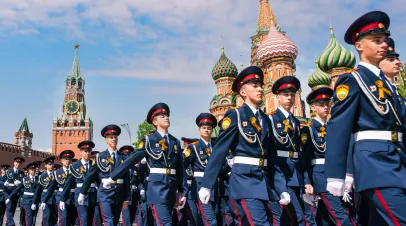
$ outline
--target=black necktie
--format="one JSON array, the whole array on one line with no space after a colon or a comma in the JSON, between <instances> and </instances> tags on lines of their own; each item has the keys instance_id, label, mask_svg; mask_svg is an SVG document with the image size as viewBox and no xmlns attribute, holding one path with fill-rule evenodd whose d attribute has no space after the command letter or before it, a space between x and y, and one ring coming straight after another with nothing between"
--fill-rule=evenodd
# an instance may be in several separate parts
<instances>
[{"instance_id":1,"label":"black necktie","mask_svg":"<svg viewBox=\"0 0 406 226\"><path fill-rule=\"evenodd\" d=\"M164 138L166 146L169 148L169 143L168 136L166 135L164 135Z\"/></svg>"},{"instance_id":2,"label":"black necktie","mask_svg":"<svg viewBox=\"0 0 406 226\"><path fill-rule=\"evenodd\" d=\"M211 153L211 146L210 141L207 146L210 150Z\"/></svg>"},{"instance_id":3,"label":"black necktie","mask_svg":"<svg viewBox=\"0 0 406 226\"><path fill-rule=\"evenodd\" d=\"M85 168L87 172L88 170L88 163L85 163Z\"/></svg>"},{"instance_id":4,"label":"black necktie","mask_svg":"<svg viewBox=\"0 0 406 226\"><path fill-rule=\"evenodd\" d=\"M112 155L112 159L115 164L116 157L115 156L115 152L111 152L113 153L110 155Z\"/></svg>"}]
</instances>

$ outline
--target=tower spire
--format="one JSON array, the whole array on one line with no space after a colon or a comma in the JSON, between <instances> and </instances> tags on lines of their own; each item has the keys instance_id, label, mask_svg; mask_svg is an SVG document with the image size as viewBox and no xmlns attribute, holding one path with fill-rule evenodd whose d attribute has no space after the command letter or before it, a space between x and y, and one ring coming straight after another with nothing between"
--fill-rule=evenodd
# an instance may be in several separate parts
<instances>
[{"instance_id":1,"label":"tower spire","mask_svg":"<svg viewBox=\"0 0 406 226\"><path fill-rule=\"evenodd\" d=\"M78 50L80 46L77 42L74 46L75 50L75 55L72 67L72 71L71 72L70 77L78 78L82 77L80 75L80 66L78 58Z\"/></svg>"},{"instance_id":2,"label":"tower spire","mask_svg":"<svg viewBox=\"0 0 406 226\"><path fill-rule=\"evenodd\" d=\"M270 29L272 23L276 24L277 25L278 23L274 14L272 10L270 5L269 0L259 0L260 4L258 19L257 24L257 29L264 31L266 31ZM275 26L278 27L280 26Z\"/></svg>"},{"instance_id":3,"label":"tower spire","mask_svg":"<svg viewBox=\"0 0 406 226\"><path fill-rule=\"evenodd\" d=\"M28 124L27 118L25 117L18 131L18 133L20 133L24 131L27 133L30 133L29 129Z\"/></svg>"},{"instance_id":4,"label":"tower spire","mask_svg":"<svg viewBox=\"0 0 406 226\"><path fill-rule=\"evenodd\" d=\"M331 18L329 17L330 31L330 37L333 38L335 37L334 34L332 25Z\"/></svg>"}]
</instances>

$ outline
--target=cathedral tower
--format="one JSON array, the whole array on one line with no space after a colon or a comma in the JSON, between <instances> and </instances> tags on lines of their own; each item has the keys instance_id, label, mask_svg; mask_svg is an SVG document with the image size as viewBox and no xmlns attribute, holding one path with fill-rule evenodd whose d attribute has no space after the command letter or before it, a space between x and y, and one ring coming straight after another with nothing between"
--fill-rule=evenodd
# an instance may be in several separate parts
<instances>
[{"instance_id":1,"label":"cathedral tower","mask_svg":"<svg viewBox=\"0 0 406 226\"><path fill-rule=\"evenodd\" d=\"M80 73L80 67L78 57L79 44L75 44L75 55L71 72L66 79L64 97L64 102L62 106L62 117L55 117L53 121L52 138L52 153L57 154L57 155L64 150L69 149L74 151L76 156L79 156L79 151L77 147L77 144L84 140L92 140L93 136L93 125L92 121L87 114L87 111L85 101L85 80Z\"/></svg>"},{"instance_id":2,"label":"cathedral tower","mask_svg":"<svg viewBox=\"0 0 406 226\"><path fill-rule=\"evenodd\" d=\"M32 146L33 133L30 132L28 125L27 118L24 118L24 119L18 131L16 133L15 131L14 138L15 136L14 144L17 145L24 147L31 148Z\"/></svg>"}]
</instances>

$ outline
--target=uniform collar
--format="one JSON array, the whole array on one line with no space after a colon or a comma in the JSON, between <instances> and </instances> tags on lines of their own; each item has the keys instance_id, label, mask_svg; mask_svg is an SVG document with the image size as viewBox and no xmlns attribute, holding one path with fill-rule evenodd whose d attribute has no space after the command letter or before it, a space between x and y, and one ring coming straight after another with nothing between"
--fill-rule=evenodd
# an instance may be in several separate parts
<instances>
[{"instance_id":1,"label":"uniform collar","mask_svg":"<svg viewBox=\"0 0 406 226\"><path fill-rule=\"evenodd\" d=\"M365 67L372 72L377 76L380 78L380 75L381 69L371 64L364 62L359 62L358 66L359 65L361 65Z\"/></svg>"},{"instance_id":2,"label":"uniform collar","mask_svg":"<svg viewBox=\"0 0 406 226\"><path fill-rule=\"evenodd\" d=\"M81 158L81 162L84 167L85 163L89 163L89 161L86 162L83 158Z\"/></svg>"},{"instance_id":3,"label":"uniform collar","mask_svg":"<svg viewBox=\"0 0 406 226\"><path fill-rule=\"evenodd\" d=\"M317 118L312 118L315 120L320 123L321 126L325 126L326 123L324 123L320 120Z\"/></svg>"},{"instance_id":4,"label":"uniform collar","mask_svg":"<svg viewBox=\"0 0 406 226\"><path fill-rule=\"evenodd\" d=\"M210 142L205 141L203 138L200 138L205 144L207 147Z\"/></svg>"},{"instance_id":5,"label":"uniform collar","mask_svg":"<svg viewBox=\"0 0 406 226\"><path fill-rule=\"evenodd\" d=\"M287 111L281 107L278 107L279 110L283 113L286 118L288 118L291 113Z\"/></svg>"},{"instance_id":6,"label":"uniform collar","mask_svg":"<svg viewBox=\"0 0 406 226\"><path fill-rule=\"evenodd\" d=\"M258 112L259 108L257 109L249 104L247 103L245 103L251 110L255 116L257 112Z\"/></svg>"},{"instance_id":7,"label":"uniform collar","mask_svg":"<svg viewBox=\"0 0 406 226\"><path fill-rule=\"evenodd\" d=\"M166 134L164 133L159 130L156 131L162 136L160 137L164 138L165 135L167 135L169 138L168 134Z\"/></svg>"},{"instance_id":8,"label":"uniform collar","mask_svg":"<svg viewBox=\"0 0 406 226\"><path fill-rule=\"evenodd\" d=\"M112 153L115 153L113 154L117 155L117 150L113 151L111 151L108 149L107 149L111 157Z\"/></svg>"}]
</instances>

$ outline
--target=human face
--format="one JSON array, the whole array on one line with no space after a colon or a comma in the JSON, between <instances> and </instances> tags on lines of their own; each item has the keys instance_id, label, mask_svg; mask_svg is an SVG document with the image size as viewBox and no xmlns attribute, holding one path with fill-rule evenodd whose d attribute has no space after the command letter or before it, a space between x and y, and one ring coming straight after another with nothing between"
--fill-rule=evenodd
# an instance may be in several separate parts
<instances>
[{"instance_id":1,"label":"human face","mask_svg":"<svg viewBox=\"0 0 406 226\"><path fill-rule=\"evenodd\" d=\"M113 134L110 134L105 137L105 141L110 148L115 150L117 146L118 140L118 139L117 135Z\"/></svg>"},{"instance_id":2,"label":"human face","mask_svg":"<svg viewBox=\"0 0 406 226\"><path fill-rule=\"evenodd\" d=\"M61 162L64 168L65 166L65 168L69 167L70 163L71 165L71 159L68 159L64 158L59 160L61 161Z\"/></svg>"},{"instance_id":3,"label":"human face","mask_svg":"<svg viewBox=\"0 0 406 226\"><path fill-rule=\"evenodd\" d=\"M5 171L2 167L0 170L2 175L5 174Z\"/></svg>"},{"instance_id":4,"label":"human face","mask_svg":"<svg viewBox=\"0 0 406 226\"><path fill-rule=\"evenodd\" d=\"M203 125L199 127L198 130L200 134L200 135L202 138L206 138L206 139L211 137L213 131L213 127L208 125Z\"/></svg>"},{"instance_id":5,"label":"human face","mask_svg":"<svg viewBox=\"0 0 406 226\"><path fill-rule=\"evenodd\" d=\"M278 93L277 98L278 101L282 108L286 110L286 111L290 111L295 101L295 93L294 93L290 91L288 92L284 92Z\"/></svg>"},{"instance_id":6,"label":"human face","mask_svg":"<svg viewBox=\"0 0 406 226\"><path fill-rule=\"evenodd\" d=\"M20 162L16 161L14 161L14 168L18 169L20 165Z\"/></svg>"},{"instance_id":7,"label":"human face","mask_svg":"<svg viewBox=\"0 0 406 226\"><path fill-rule=\"evenodd\" d=\"M47 171L52 171L53 167L53 163L48 163L44 165L46 166L45 167Z\"/></svg>"},{"instance_id":8,"label":"human face","mask_svg":"<svg viewBox=\"0 0 406 226\"><path fill-rule=\"evenodd\" d=\"M262 102L263 98L263 85L259 82L250 82L243 85L240 90L240 94L247 103L255 105L259 105Z\"/></svg>"},{"instance_id":9,"label":"human face","mask_svg":"<svg viewBox=\"0 0 406 226\"><path fill-rule=\"evenodd\" d=\"M362 37L354 44L357 50L360 54L361 61L362 60L363 60L373 64L379 64L380 61L384 58L388 48L386 41L387 36L384 34L372 34L370 35L366 35Z\"/></svg>"},{"instance_id":10,"label":"human face","mask_svg":"<svg viewBox=\"0 0 406 226\"><path fill-rule=\"evenodd\" d=\"M35 169L31 169L30 167L29 171L28 171L30 176L34 176L35 174Z\"/></svg>"},{"instance_id":11,"label":"human face","mask_svg":"<svg viewBox=\"0 0 406 226\"><path fill-rule=\"evenodd\" d=\"M324 102L320 102L318 101L311 104L311 108L314 113L322 119L327 119L328 116L330 112L331 104L331 103L326 101Z\"/></svg>"},{"instance_id":12,"label":"human face","mask_svg":"<svg viewBox=\"0 0 406 226\"><path fill-rule=\"evenodd\" d=\"M166 114L162 114L155 116L153 120L153 125L157 128L168 129L170 125L170 120L168 115Z\"/></svg>"},{"instance_id":13,"label":"human face","mask_svg":"<svg viewBox=\"0 0 406 226\"><path fill-rule=\"evenodd\" d=\"M385 75L388 76L394 76L398 75L402 66L402 64L397 56L387 56L380 62L379 66L382 70Z\"/></svg>"},{"instance_id":14,"label":"human face","mask_svg":"<svg viewBox=\"0 0 406 226\"><path fill-rule=\"evenodd\" d=\"M80 152L81 158L85 160L86 161L88 161L90 159L91 153L91 149L80 149Z\"/></svg>"}]
</instances>

